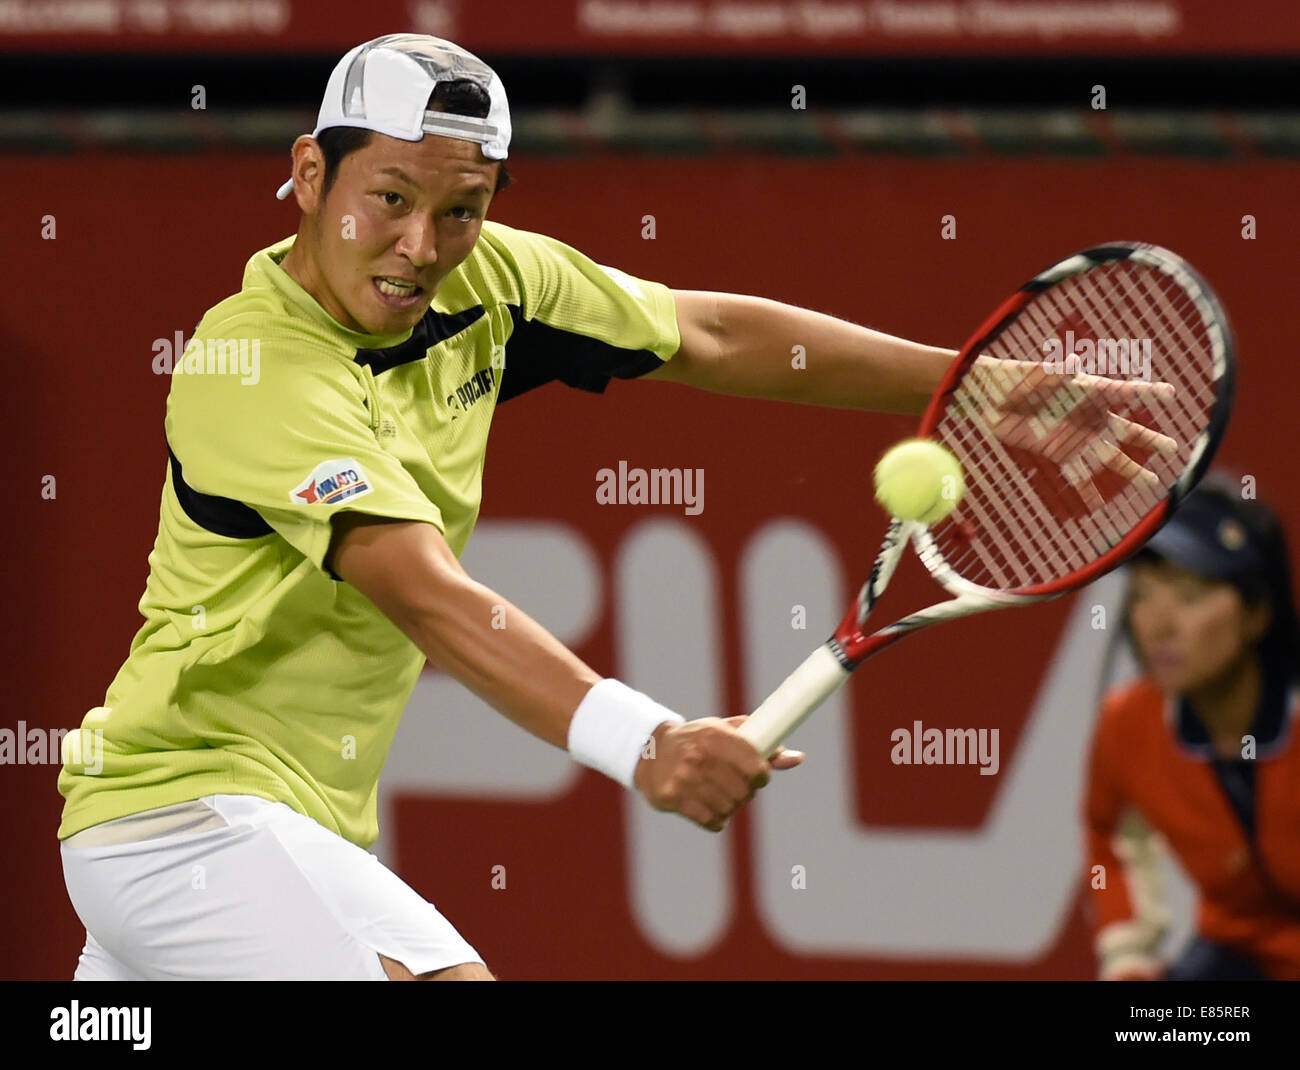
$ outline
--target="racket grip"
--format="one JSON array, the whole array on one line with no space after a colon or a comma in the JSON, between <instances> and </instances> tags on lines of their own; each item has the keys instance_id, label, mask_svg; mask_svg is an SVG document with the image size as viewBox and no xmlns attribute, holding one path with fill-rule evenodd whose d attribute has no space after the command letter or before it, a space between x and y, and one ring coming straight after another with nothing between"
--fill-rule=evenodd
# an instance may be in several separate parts
<instances>
[{"instance_id":1,"label":"racket grip","mask_svg":"<svg viewBox=\"0 0 1300 1070\"><path fill-rule=\"evenodd\" d=\"M765 758L770 757L796 728L832 694L843 685L850 675L826 644L816 650L781 683L737 730L756 747Z\"/></svg>"}]
</instances>

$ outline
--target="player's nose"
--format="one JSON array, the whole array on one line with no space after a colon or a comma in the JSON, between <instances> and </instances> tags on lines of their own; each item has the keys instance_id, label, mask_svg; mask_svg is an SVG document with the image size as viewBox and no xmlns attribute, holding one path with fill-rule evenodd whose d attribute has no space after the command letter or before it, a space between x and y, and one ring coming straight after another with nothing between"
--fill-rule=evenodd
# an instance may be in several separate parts
<instances>
[{"instance_id":1,"label":"player's nose","mask_svg":"<svg viewBox=\"0 0 1300 1070\"><path fill-rule=\"evenodd\" d=\"M397 243L396 251L410 261L412 265L418 269L435 264L438 258L436 226L431 218L412 213Z\"/></svg>"}]
</instances>

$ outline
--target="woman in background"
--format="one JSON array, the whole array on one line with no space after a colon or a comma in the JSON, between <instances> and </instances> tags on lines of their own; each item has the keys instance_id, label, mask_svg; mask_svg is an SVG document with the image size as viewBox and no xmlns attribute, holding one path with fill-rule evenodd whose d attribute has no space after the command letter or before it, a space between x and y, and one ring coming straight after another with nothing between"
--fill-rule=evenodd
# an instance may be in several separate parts
<instances>
[{"instance_id":1,"label":"woman in background","mask_svg":"<svg viewBox=\"0 0 1300 1070\"><path fill-rule=\"evenodd\" d=\"M1285 537L1274 513L1260 502L1242 500L1238 485L1204 485L1188 497L1173 518L1133 560L1124 612L1124 629L1143 672L1140 679L1105 695L1088 766L1085 806L1091 915L1102 979L1300 979L1300 733L1296 732L1300 643ZM1173 851L1200 892L1195 937L1175 962L1165 965L1156 954L1168 918L1154 876L1161 841Z\"/></svg>"}]
</instances>

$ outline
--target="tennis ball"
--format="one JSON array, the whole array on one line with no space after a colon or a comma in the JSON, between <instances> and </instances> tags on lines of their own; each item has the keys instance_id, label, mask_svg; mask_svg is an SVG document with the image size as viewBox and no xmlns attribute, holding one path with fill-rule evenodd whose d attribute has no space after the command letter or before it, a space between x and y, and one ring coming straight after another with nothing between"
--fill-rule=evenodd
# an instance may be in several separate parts
<instances>
[{"instance_id":1,"label":"tennis ball","mask_svg":"<svg viewBox=\"0 0 1300 1070\"><path fill-rule=\"evenodd\" d=\"M962 466L955 456L941 444L925 439L910 439L896 444L883 455L875 469L876 498L890 515L899 519L919 521L927 525L935 524L949 514L962 498L965 488Z\"/></svg>"}]
</instances>

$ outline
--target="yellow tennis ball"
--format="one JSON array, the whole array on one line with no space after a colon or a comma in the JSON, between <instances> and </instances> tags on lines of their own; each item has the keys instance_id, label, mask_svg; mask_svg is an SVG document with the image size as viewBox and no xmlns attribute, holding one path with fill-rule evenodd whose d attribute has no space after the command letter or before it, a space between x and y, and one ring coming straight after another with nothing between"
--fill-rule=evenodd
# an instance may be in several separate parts
<instances>
[{"instance_id":1,"label":"yellow tennis ball","mask_svg":"<svg viewBox=\"0 0 1300 1070\"><path fill-rule=\"evenodd\" d=\"M876 498L891 516L904 520L915 520L930 526L947 516L962 498L965 488L962 466L955 456L941 444L925 439L910 439L896 444L883 455L875 469Z\"/></svg>"}]
</instances>

